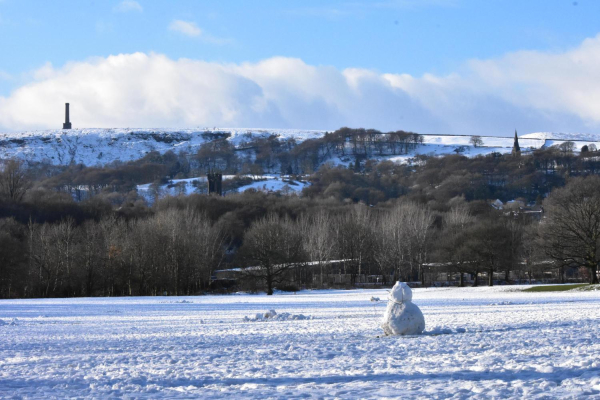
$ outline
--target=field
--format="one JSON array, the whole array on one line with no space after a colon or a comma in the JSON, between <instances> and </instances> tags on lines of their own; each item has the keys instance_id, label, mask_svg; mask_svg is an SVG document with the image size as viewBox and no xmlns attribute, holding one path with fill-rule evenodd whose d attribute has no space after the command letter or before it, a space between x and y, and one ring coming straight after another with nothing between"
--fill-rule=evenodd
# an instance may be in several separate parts
<instances>
[{"instance_id":1,"label":"field","mask_svg":"<svg viewBox=\"0 0 600 400\"><path fill-rule=\"evenodd\" d=\"M516 287L480 288L416 289L413 300L425 314L426 333L415 337L382 337L379 322L386 306L386 290L306 291L296 294L183 297L101 298L0 301L0 397L48 398L85 397L212 398L398 398L432 397L436 398L577 397L585 395L600 396L600 290L527 293ZM270 318L256 318L273 309L278 314ZM370 301L377 296L383 301Z\"/></svg>"}]
</instances>

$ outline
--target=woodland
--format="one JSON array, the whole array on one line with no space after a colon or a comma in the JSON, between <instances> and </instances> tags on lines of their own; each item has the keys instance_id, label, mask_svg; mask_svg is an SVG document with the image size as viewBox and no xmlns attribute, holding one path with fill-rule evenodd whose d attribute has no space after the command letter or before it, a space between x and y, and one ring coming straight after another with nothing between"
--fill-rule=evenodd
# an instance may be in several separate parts
<instances>
[{"instance_id":1,"label":"woodland","mask_svg":"<svg viewBox=\"0 0 600 400\"><path fill-rule=\"evenodd\" d=\"M408 153L423 141L417 133L342 128L319 139L307 140L299 144L274 137L247 141L243 151L230 145L226 137L214 137L194 154L152 152L136 161L98 166L71 165L61 166L13 159L3 160L0 175L0 298L100 296L175 295L253 291L299 290L303 288L350 287L369 285L368 277L377 277L377 285L388 285L399 279L419 285L489 285L527 281L598 281L600 233L600 156L594 148L575 152L572 145L539 149L516 156L493 154L469 158L459 153L442 157L418 156L401 165L376 158L380 155ZM203 187L190 196L160 196L159 187L171 179L201 176L210 169L237 176L224 184L224 196L207 195ZM249 176L269 173L279 173L311 182L300 194L264 193L253 190L237 193ZM151 203L136 191L136 184L153 183L157 194ZM216 279L216 271L235 270L236 279ZM335 274L351 277L342 284L331 280ZM504 206L493 206L497 198ZM332 160L346 160L344 166Z\"/></svg>"}]
</instances>

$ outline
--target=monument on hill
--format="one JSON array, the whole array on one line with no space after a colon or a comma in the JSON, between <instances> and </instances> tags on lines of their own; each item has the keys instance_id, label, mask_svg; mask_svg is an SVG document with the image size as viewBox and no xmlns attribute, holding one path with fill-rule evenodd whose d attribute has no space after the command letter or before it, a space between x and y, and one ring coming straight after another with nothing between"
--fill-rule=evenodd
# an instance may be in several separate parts
<instances>
[{"instance_id":1,"label":"monument on hill","mask_svg":"<svg viewBox=\"0 0 600 400\"><path fill-rule=\"evenodd\" d=\"M69 103L65 103L65 121L63 124L63 129L71 129L72 127L70 120L69 113Z\"/></svg>"},{"instance_id":2,"label":"monument on hill","mask_svg":"<svg viewBox=\"0 0 600 400\"><path fill-rule=\"evenodd\" d=\"M207 174L208 186L208 190L209 194L217 194L218 196L222 196L222 174L220 173L210 172Z\"/></svg>"}]
</instances>

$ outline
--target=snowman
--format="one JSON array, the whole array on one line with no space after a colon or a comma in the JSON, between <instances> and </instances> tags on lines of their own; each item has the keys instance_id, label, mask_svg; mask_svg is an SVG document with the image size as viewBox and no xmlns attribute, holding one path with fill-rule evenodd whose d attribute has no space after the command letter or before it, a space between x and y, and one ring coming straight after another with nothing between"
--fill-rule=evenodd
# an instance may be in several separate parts
<instances>
[{"instance_id":1,"label":"snowman","mask_svg":"<svg viewBox=\"0 0 600 400\"><path fill-rule=\"evenodd\" d=\"M397 282L392 289L389 295L387 307L383 320L382 327L386 335L414 335L422 333L425 327L424 317L420 309L412 301L412 290L405 282Z\"/></svg>"}]
</instances>

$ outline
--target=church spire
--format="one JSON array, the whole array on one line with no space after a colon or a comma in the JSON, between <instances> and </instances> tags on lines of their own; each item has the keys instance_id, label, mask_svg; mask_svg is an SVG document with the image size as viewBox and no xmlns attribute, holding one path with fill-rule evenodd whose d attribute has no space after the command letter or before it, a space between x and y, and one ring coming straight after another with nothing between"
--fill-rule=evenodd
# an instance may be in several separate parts
<instances>
[{"instance_id":1,"label":"church spire","mask_svg":"<svg viewBox=\"0 0 600 400\"><path fill-rule=\"evenodd\" d=\"M520 155L521 152L518 140L517 132L515 129L514 143L512 151L512 155L516 156Z\"/></svg>"}]
</instances>

